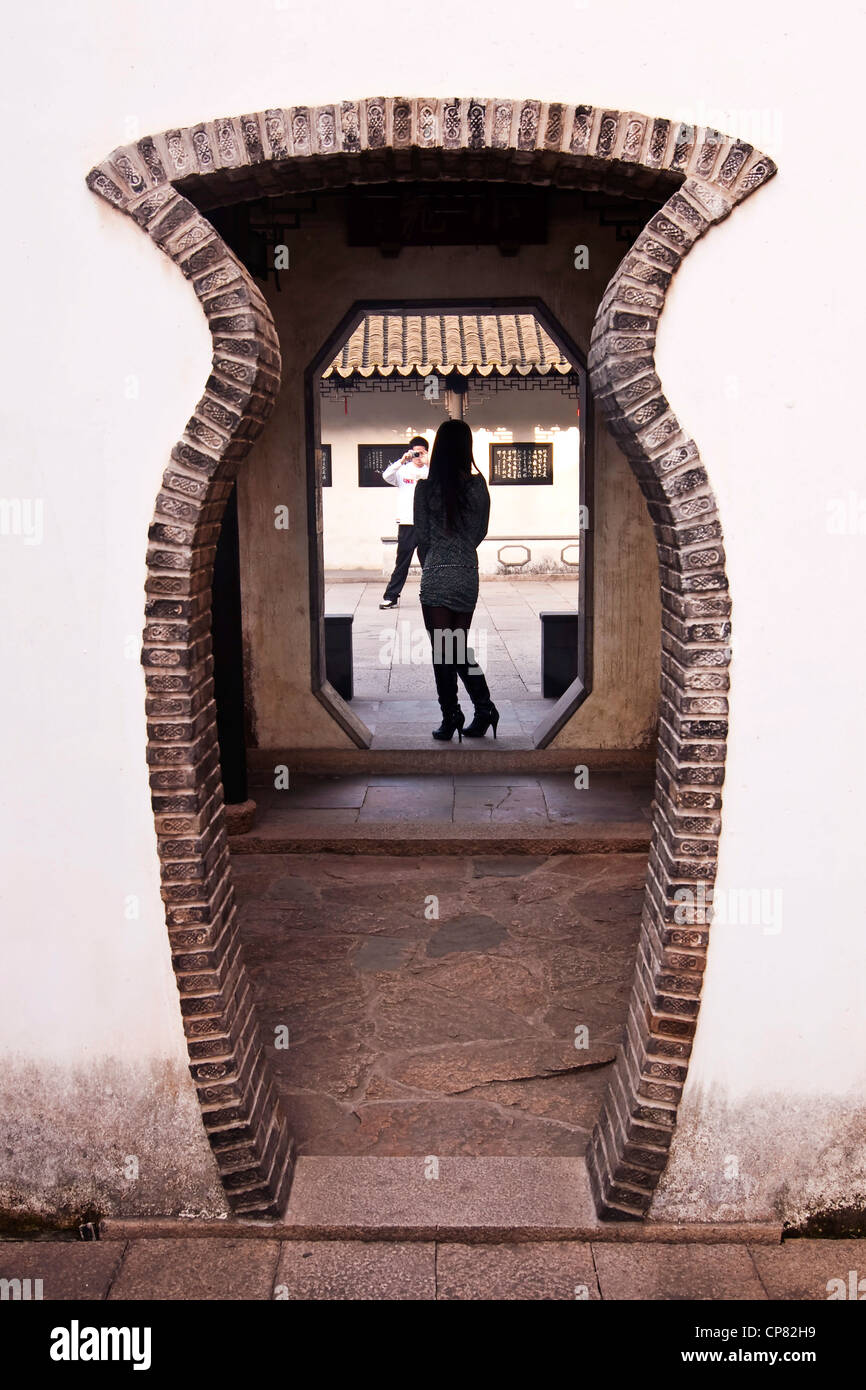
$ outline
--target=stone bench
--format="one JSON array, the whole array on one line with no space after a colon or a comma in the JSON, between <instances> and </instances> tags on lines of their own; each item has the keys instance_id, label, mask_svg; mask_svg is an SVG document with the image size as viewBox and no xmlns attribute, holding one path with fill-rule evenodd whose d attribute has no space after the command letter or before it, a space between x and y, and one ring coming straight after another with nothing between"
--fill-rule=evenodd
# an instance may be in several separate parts
<instances>
[{"instance_id":1,"label":"stone bench","mask_svg":"<svg viewBox=\"0 0 866 1390\"><path fill-rule=\"evenodd\" d=\"M478 548L480 574L487 577L514 574L551 574L579 576L579 537L574 535L532 536L510 535L488 535ZM397 536L382 536L383 555L382 574L387 578L393 571L397 541ZM415 560L410 568L409 575L420 575L420 566Z\"/></svg>"}]
</instances>

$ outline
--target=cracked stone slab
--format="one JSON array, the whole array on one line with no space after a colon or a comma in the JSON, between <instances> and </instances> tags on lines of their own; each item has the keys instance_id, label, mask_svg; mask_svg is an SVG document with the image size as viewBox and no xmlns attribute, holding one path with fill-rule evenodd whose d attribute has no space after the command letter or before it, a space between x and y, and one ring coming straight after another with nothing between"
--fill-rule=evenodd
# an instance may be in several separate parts
<instances>
[{"instance_id":1,"label":"cracked stone slab","mask_svg":"<svg viewBox=\"0 0 866 1390\"><path fill-rule=\"evenodd\" d=\"M595 1069L613 1061L616 1055L615 1046L603 1046L582 1050L560 1043L520 1039L435 1048L390 1060L384 1067L385 1074L404 1085L418 1089L448 1094L457 1094L490 1082L527 1080L569 1072Z\"/></svg>"},{"instance_id":2,"label":"cracked stone slab","mask_svg":"<svg viewBox=\"0 0 866 1390\"><path fill-rule=\"evenodd\" d=\"M339 1151L343 1155L408 1157L434 1153L451 1157L491 1157L514 1153L554 1156L578 1156L584 1153L588 1135L586 1129L578 1129L513 1106L491 1104L484 1094L480 1098L460 1096L419 1099L415 1096L372 1101L355 1102L352 1112L357 1128L341 1133ZM327 1135L322 1143L309 1141L301 1148L306 1154L333 1151Z\"/></svg>"},{"instance_id":3,"label":"cracked stone slab","mask_svg":"<svg viewBox=\"0 0 866 1390\"><path fill-rule=\"evenodd\" d=\"M581 1149L587 1141L600 1110L601 1102L610 1080L610 1071L603 1067L589 1072L565 1073L539 1078L507 1082L492 1082L466 1092L465 1099L481 1099L501 1107L510 1107L524 1115L554 1121L573 1132L582 1134Z\"/></svg>"},{"instance_id":4,"label":"cracked stone slab","mask_svg":"<svg viewBox=\"0 0 866 1390\"><path fill-rule=\"evenodd\" d=\"M469 858L346 858L334 855L247 857L238 876L241 933L265 1042L299 1153L314 1154L582 1155L604 1088L607 1066L622 1038L638 914L612 914L611 921L580 920L574 903L581 892L623 900L622 887L634 887L639 865L609 869L604 856L586 857L583 880L553 871L558 861L513 856L482 864ZM588 1030L589 1051L574 1048L576 1027ZM433 893L438 916L428 915Z\"/></svg>"}]
</instances>

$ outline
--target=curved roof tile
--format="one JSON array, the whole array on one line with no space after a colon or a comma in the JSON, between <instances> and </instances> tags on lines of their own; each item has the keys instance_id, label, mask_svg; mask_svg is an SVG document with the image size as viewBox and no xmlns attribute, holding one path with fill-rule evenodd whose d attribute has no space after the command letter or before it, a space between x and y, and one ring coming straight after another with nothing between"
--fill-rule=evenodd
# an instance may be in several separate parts
<instances>
[{"instance_id":1,"label":"curved roof tile","mask_svg":"<svg viewBox=\"0 0 866 1390\"><path fill-rule=\"evenodd\" d=\"M323 371L324 378L334 375L346 378L356 374L369 378L375 374L388 377L396 370L400 375L446 373L456 370L467 376L475 372L486 377L495 371L501 375L557 372L564 375L572 370L571 363L532 313L478 314L366 314L339 353Z\"/></svg>"}]
</instances>

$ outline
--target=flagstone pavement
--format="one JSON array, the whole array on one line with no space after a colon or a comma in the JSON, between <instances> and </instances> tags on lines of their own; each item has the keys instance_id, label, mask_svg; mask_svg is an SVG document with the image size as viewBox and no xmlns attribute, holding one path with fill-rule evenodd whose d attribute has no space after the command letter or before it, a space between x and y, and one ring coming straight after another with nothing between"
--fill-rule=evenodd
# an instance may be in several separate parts
<instances>
[{"instance_id":1,"label":"flagstone pavement","mask_svg":"<svg viewBox=\"0 0 866 1390\"><path fill-rule=\"evenodd\" d=\"M379 610L386 580L346 580L333 573L326 576L325 614L353 613L354 697L350 705L373 733L373 747L401 746L424 730L425 739L438 719L429 648L418 596L420 580L409 576L396 610ZM541 696L541 611L577 611L578 580L569 576L538 576L482 580L469 643L485 673L501 718L497 735L500 746L530 747L532 732L556 702Z\"/></svg>"},{"instance_id":2,"label":"flagstone pavement","mask_svg":"<svg viewBox=\"0 0 866 1390\"><path fill-rule=\"evenodd\" d=\"M646 866L645 853L596 855L430 856L268 854L233 856L232 864L244 952L276 1081L301 1155L495 1155L578 1156L584 1152L623 1032L633 969Z\"/></svg>"},{"instance_id":3,"label":"flagstone pavement","mask_svg":"<svg viewBox=\"0 0 866 1390\"><path fill-rule=\"evenodd\" d=\"M435 1241L317 1241L219 1237L82 1241L69 1239L0 1241L0 1280L30 1280L28 1295L49 1301L84 1300L291 1300L474 1301L583 1300L826 1301L835 1281L849 1282L849 1272L866 1268L866 1240L789 1240L777 1245L544 1241L471 1244Z\"/></svg>"}]
</instances>

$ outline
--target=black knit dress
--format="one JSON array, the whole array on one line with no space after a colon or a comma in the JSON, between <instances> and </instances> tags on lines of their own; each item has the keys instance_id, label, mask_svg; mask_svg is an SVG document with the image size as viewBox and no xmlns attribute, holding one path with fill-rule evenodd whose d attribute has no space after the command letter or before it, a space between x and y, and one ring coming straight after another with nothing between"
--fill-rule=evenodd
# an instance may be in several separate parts
<instances>
[{"instance_id":1,"label":"black knit dress","mask_svg":"<svg viewBox=\"0 0 866 1390\"><path fill-rule=\"evenodd\" d=\"M476 606L479 590L477 547L487 534L489 522L490 498L486 482L481 474L471 473L466 481L463 504L452 532L446 529L444 511L440 490L428 480L416 484L414 498L414 523L418 537L418 553L423 568L419 596L422 604L448 607L456 612L471 613Z\"/></svg>"}]
</instances>

